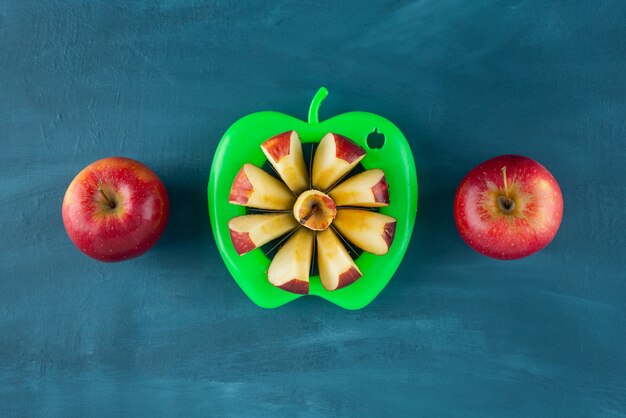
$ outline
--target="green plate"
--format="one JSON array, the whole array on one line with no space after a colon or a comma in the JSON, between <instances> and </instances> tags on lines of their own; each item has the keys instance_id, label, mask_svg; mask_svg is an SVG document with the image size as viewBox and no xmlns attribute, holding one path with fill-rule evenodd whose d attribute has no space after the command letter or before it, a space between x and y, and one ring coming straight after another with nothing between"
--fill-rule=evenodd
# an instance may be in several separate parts
<instances>
[{"instance_id":1,"label":"green plate","mask_svg":"<svg viewBox=\"0 0 626 418\"><path fill-rule=\"evenodd\" d=\"M385 287L399 266L408 247L413 229L417 206L417 180L414 161L409 145L401 131L392 123L379 115L365 112L349 112L318 122L318 109L328 92L323 86L316 94L310 106L308 122L282 113L269 111L253 113L238 120L223 135L215 153L208 185L208 202L210 219L217 246L229 271L240 287L253 302L262 308L276 308L305 295L294 294L273 286L267 279L267 272L271 260L258 248L242 256L237 254L231 241L228 225L229 219L246 214L246 207L229 204L230 188L237 173L245 163L251 163L261 168L267 160L260 147L264 141L278 134L292 130L297 131L303 143L319 142L326 133L331 132L346 136L368 151L361 163L365 169L379 168L384 171L389 188L390 206L381 208L380 212L397 219L395 238L387 254L379 256L364 252L355 261L364 276L352 284L336 291L328 291L322 286L318 276L310 277L310 294L321 297L346 309L360 309L369 304ZM370 148L367 141L368 135L375 131L385 136L384 144L379 148Z\"/></svg>"}]
</instances>

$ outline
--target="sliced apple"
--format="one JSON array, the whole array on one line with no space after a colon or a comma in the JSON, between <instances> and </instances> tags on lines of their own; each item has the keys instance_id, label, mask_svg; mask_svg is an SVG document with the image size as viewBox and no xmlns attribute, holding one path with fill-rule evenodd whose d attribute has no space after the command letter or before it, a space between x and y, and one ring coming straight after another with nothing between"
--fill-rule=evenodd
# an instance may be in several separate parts
<instances>
[{"instance_id":1,"label":"sliced apple","mask_svg":"<svg viewBox=\"0 0 626 418\"><path fill-rule=\"evenodd\" d=\"M291 210L296 198L294 194L280 181L263 170L251 164L245 164L236 176L231 188L229 199L230 203L254 208L274 210Z\"/></svg>"},{"instance_id":2,"label":"sliced apple","mask_svg":"<svg viewBox=\"0 0 626 418\"><path fill-rule=\"evenodd\" d=\"M321 283L327 290L331 291L342 288L354 282L362 276L361 272L350 256L338 237L331 227L317 234L318 269Z\"/></svg>"},{"instance_id":3,"label":"sliced apple","mask_svg":"<svg viewBox=\"0 0 626 418\"><path fill-rule=\"evenodd\" d=\"M313 232L305 228L299 228L287 241L279 250L274 257L269 267L268 274L268 279L271 284L289 292L300 294L307 294L309 291L309 275L313 250Z\"/></svg>"},{"instance_id":4,"label":"sliced apple","mask_svg":"<svg viewBox=\"0 0 626 418\"><path fill-rule=\"evenodd\" d=\"M314 187L321 191L325 191L333 185L357 165L366 154L364 149L346 137L337 134L329 133L323 137L318 146L315 153L312 170L312 182Z\"/></svg>"},{"instance_id":5,"label":"sliced apple","mask_svg":"<svg viewBox=\"0 0 626 418\"><path fill-rule=\"evenodd\" d=\"M331 190L329 194L337 206L352 206L375 207L389 206L389 196L388 185L383 171L379 169L371 169L358 174L342 182Z\"/></svg>"},{"instance_id":6,"label":"sliced apple","mask_svg":"<svg viewBox=\"0 0 626 418\"><path fill-rule=\"evenodd\" d=\"M303 155L302 146L298 133L295 131L290 131L277 135L267 140L260 146L266 157L289 188L297 194L301 193L309 188L309 178Z\"/></svg>"},{"instance_id":7,"label":"sliced apple","mask_svg":"<svg viewBox=\"0 0 626 418\"><path fill-rule=\"evenodd\" d=\"M228 224L231 238L234 247L238 254L242 255L273 240L283 235L297 227L298 223L290 213L275 213L271 214L256 214L241 216L231 219Z\"/></svg>"},{"instance_id":8,"label":"sliced apple","mask_svg":"<svg viewBox=\"0 0 626 418\"><path fill-rule=\"evenodd\" d=\"M338 231L342 235L358 247L367 252L378 255L382 255L387 253L393 241L396 228L396 219L392 217L379 213L370 211L354 209L339 209L333 224Z\"/></svg>"},{"instance_id":9,"label":"sliced apple","mask_svg":"<svg viewBox=\"0 0 626 418\"><path fill-rule=\"evenodd\" d=\"M307 190L298 197L293 208L293 215L298 222L304 226L312 230L319 231L325 230L332 222L336 214L336 206L332 199L327 195L317 190Z\"/></svg>"}]
</instances>

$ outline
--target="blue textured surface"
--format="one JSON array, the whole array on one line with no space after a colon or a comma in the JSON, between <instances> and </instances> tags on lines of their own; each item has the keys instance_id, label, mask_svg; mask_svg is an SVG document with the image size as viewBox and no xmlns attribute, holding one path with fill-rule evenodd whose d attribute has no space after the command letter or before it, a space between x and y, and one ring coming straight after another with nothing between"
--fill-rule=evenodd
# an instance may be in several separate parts
<instances>
[{"instance_id":1,"label":"blue textured surface","mask_svg":"<svg viewBox=\"0 0 626 418\"><path fill-rule=\"evenodd\" d=\"M626 371L625 183L626 173L626 4L622 1L389 1L366 7L364 2L96 1L3 0L0 5L0 416L113 416L117 415L314 416L626 416ZM305 298L271 312L254 307L227 274L213 243L206 211L206 183L216 142L231 123L247 113L271 108L305 118L309 99L321 84L332 92L320 111L322 118L353 109L376 112L395 122L411 141L420 180L420 210L409 254L390 284L368 309L350 313L316 298ZM509 152L525 154L545 164L559 180L565 197L565 216L559 235L545 251L519 262L498 262L477 255L460 240L452 219L452 200L456 186L466 171L486 158ZM89 162L112 154L143 160L160 175L171 193L171 225L153 251L134 261L111 265L90 260L75 249L64 232L60 211L63 192L74 175Z\"/></svg>"}]
</instances>

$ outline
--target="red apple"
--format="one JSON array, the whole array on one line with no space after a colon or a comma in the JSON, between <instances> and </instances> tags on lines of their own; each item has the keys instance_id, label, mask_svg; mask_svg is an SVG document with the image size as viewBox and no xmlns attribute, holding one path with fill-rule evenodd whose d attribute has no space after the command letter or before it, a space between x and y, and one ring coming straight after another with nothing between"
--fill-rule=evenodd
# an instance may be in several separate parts
<instances>
[{"instance_id":1,"label":"red apple","mask_svg":"<svg viewBox=\"0 0 626 418\"><path fill-rule=\"evenodd\" d=\"M154 172L140 162L131 159L119 157L111 157L94 162L82 170L73 180L66 191L62 207L62 214L65 228L71 240L83 253L97 260L109 262L120 261L139 256L151 248L160 237L166 226L169 214L169 201L164 185Z\"/></svg>"},{"instance_id":2,"label":"red apple","mask_svg":"<svg viewBox=\"0 0 626 418\"><path fill-rule=\"evenodd\" d=\"M542 249L554 238L561 223L563 208L562 194L557 181L545 167L530 158L516 155L503 155L483 162L468 173L457 189L454 207L454 216L459 233L468 245L480 253L494 258L506 260L522 258L530 255Z\"/></svg>"}]
</instances>

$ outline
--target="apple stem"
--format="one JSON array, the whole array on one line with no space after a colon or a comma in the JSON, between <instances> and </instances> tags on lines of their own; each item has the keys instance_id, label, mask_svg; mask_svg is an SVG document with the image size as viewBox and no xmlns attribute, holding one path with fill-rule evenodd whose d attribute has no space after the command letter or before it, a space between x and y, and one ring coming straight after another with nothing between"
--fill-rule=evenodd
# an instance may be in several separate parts
<instances>
[{"instance_id":1,"label":"apple stem","mask_svg":"<svg viewBox=\"0 0 626 418\"><path fill-rule=\"evenodd\" d=\"M103 197L107 203L110 208L113 209L115 208L115 204L107 195L102 188L102 186L100 182L98 185L98 189L100 193Z\"/></svg>"},{"instance_id":2,"label":"apple stem","mask_svg":"<svg viewBox=\"0 0 626 418\"><path fill-rule=\"evenodd\" d=\"M303 225L316 213L319 208L317 205L314 205L310 213L308 214L304 217L300 219L300 223Z\"/></svg>"},{"instance_id":3,"label":"apple stem","mask_svg":"<svg viewBox=\"0 0 626 418\"><path fill-rule=\"evenodd\" d=\"M505 193L505 197L507 206L511 204L510 203L508 192L508 186L506 174L506 166L503 166L501 170L503 177L504 189Z\"/></svg>"},{"instance_id":4,"label":"apple stem","mask_svg":"<svg viewBox=\"0 0 626 418\"><path fill-rule=\"evenodd\" d=\"M319 123L319 109L322 102L329 94L328 90L324 87L321 87L316 93L313 98L310 105L309 109L308 118L308 124L315 124Z\"/></svg>"}]
</instances>

